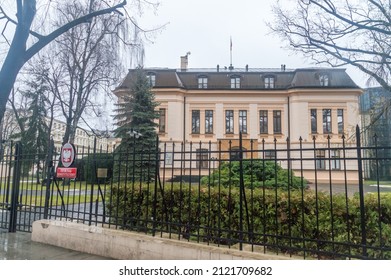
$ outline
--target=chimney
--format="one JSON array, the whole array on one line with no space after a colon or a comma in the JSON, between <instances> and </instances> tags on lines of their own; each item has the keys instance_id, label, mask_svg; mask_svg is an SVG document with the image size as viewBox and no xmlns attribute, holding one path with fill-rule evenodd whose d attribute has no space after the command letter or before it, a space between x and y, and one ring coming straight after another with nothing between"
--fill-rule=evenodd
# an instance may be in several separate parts
<instances>
[{"instance_id":1,"label":"chimney","mask_svg":"<svg viewBox=\"0 0 391 280\"><path fill-rule=\"evenodd\" d=\"M285 64L281 64L281 71L285 72L286 68L286 65Z\"/></svg>"},{"instance_id":2,"label":"chimney","mask_svg":"<svg viewBox=\"0 0 391 280\"><path fill-rule=\"evenodd\" d=\"M220 67L218 63L217 68L217 72L219 72L219 69Z\"/></svg>"},{"instance_id":3,"label":"chimney","mask_svg":"<svg viewBox=\"0 0 391 280\"><path fill-rule=\"evenodd\" d=\"M181 71L187 71L188 65L188 55L192 54L190 52L186 52L188 53L184 56L182 56L180 57L181 61L180 67Z\"/></svg>"},{"instance_id":4,"label":"chimney","mask_svg":"<svg viewBox=\"0 0 391 280\"><path fill-rule=\"evenodd\" d=\"M245 67L246 71L247 73L249 68L248 64L247 63Z\"/></svg>"}]
</instances>

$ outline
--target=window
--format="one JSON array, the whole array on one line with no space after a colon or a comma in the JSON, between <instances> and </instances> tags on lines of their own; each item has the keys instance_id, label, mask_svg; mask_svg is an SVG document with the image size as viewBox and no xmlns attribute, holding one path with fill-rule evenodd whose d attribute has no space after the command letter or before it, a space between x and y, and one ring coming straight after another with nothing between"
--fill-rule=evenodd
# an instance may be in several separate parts
<instances>
[{"instance_id":1,"label":"window","mask_svg":"<svg viewBox=\"0 0 391 280\"><path fill-rule=\"evenodd\" d=\"M212 134L213 132L213 110L206 110L205 113L205 133L208 134Z\"/></svg>"},{"instance_id":2,"label":"window","mask_svg":"<svg viewBox=\"0 0 391 280\"><path fill-rule=\"evenodd\" d=\"M340 162L340 151L338 150L331 150L330 153L331 162L331 166L332 170L339 170L341 169Z\"/></svg>"},{"instance_id":3,"label":"window","mask_svg":"<svg viewBox=\"0 0 391 280\"><path fill-rule=\"evenodd\" d=\"M173 161L172 155L173 157L173 152L166 152L165 155L165 164L168 165L172 165Z\"/></svg>"},{"instance_id":4,"label":"window","mask_svg":"<svg viewBox=\"0 0 391 280\"><path fill-rule=\"evenodd\" d=\"M198 88L201 89L205 89L207 88L208 78L206 77L199 77L198 80Z\"/></svg>"},{"instance_id":5,"label":"window","mask_svg":"<svg viewBox=\"0 0 391 280\"><path fill-rule=\"evenodd\" d=\"M268 76L264 78L265 88L274 88L275 86L275 78L272 76Z\"/></svg>"},{"instance_id":6,"label":"window","mask_svg":"<svg viewBox=\"0 0 391 280\"><path fill-rule=\"evenodd\" d=\"M198 168L205 169L209 167L208 163L209 159L208 154L208 150L206 149L197 149L196 154L196 168Z\"/></svg>"},{"instance_id":7,"label":"window","mask_svg":"<svg viewBox=\"0 0 391 280\"><path fill-rule=\"evenodd\" d=\"M274 110L273 113L273 131L276 135L276 133L281 133L281 111L279 110Z\"/></svg>"},{"instance_id":8,"label":"window","mask_svg":"<svg viewBox=\"0 0 391 280\"><path fill-rule=\"evenodd\" d=\"M245 159L246 157L246 151L243 147L241 152L240 147L232 147L230 150L230 160L233 161L240 160L242 154L242 159Z\"/></svg>"},{"instance_id":9,"label":"window","mask_svg":"<svg viewBox=\"0 0 391 280\"><path fill-rule=\"evenodd\" d=\"M247 133L247 111L245 110L240 110L239 113L239 131L243 133Z\"/></svg>"},{"instance_id":10,"label":"window","mask_svg":"<svg viewBox=\"0 0 391 280\"><path fill-rule=\"evenodd\" d=\"M166 109L164 108L160 108L159 111L159 131L160 133L164 133L166 130L166 125L165 127L166 119Z\"/></svg>"},{"instance_id":11,"label":"window","mask_svg":"<svg viewBox=\"0 0 391 280\"><path fill-rule=\"evenodd\" d=\"M227 110L225 111L226 125L226 133L234 133L234 111L232 110Z\"/></svg>"},{"instance_id":12,"label":"window","mask_svg":"<svg viewBox=\"0 0 391 280\"><path fill-rule=\"evenodd\" d=\"M329 86L329 76L326 74L320 74L319 77L319 81L321 86Z\"/></svg>"},{"instance_id":13,"label":"window","mask_svg":"<svg viewBox=\"0 0 391 280\"><path fill-rule=\"evenodd\" d=\"M260 134L267 134L268 132L268 111L266 110L260 110Z\"/></svg>"},{"instance_id":14,"label":"window","mask_svg":"<svg viewBox=\"0 0 391 280\"><path fill-rule=\"evenodd\" d=\"M311 114L311 132L312 134L316 134L317 132L317 109L311 109L310 116Z\"/></svg>"},{"instance_id":15,"label":"window","mask_svg":"<svg viewBox=\"0 0 391 280\"><path fill-rule=\"evenodd\" d=\"M236 88L240 88L240 77L234 76L232 77L231 78L231 88L235 89Z\"/></svg>"},{"instance_id":16,"label":"window","mask_svg":"<svg viewBox=\"0 0 391 280\"><path fill-rule=\"evenodd\" d=\"M147 76L147 80L150 86L153 87L155 86L156 82L156 75L153 73L148 73Z\"/></svg>"},{"instance_id":17,"label":"window","mask_svg":"<svg viewBox=\"0 0 391 280\"><path fill-rule=\"evenodd\" d=\"M200 132L200 110L193 110L192 113L192 133L195 134L199 134Z\"/></svg>"},{"instance_id":18,"label":"window","mask_svg":"<svg viewBox=\"0 0 391 280\"><path fill-rule=\"evenodd\" d=\"M316 169L324 170L325 168L325 151L323 150L316 150Z\"/></svg>"},{"instance_id":19,"label":"window","mask_svg":"<svg viewBox=\"0 0 391 280\"><path fill-rule=\"evenodd\" d=\"M323 109L323 133L326 134L332 133L331 118L331 109Z\"/></svg>"},{"instance_id":20,"label":"window","mask_svg":"<svg viewBox=\"0 0 391 280\"><path fill-rule=\"evenodd\" d=\"M275 159L276 157L276 151L274 150L266 150L264 155L264 159Z\"/></svg>"},{"instance_id":21,"label":"window","mask_svg":"<svg viewBox=\"0 0 391 280\"><path fill-rule=\"evenodd\" d=\"M339 134L343 134L344 132L344 114L343 109L338 109L337 112L338 131Z\"/></svg>"}]
</instances>

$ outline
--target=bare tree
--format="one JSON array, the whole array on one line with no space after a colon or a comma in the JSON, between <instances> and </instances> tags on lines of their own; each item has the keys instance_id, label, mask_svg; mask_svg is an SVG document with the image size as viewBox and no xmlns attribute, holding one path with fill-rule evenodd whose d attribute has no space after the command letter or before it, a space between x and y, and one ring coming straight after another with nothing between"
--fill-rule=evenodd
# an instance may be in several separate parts
<instances>
[{"instance_id":1,"label":"bare tree","mask_svg":"<svg viewBox=\"0 0 391 280\"><path fill-rule=\"evenodd\" d=\"M81 24L90 22L93 18L108 14L114 13L117 15L122 15L121 11L127 3L127 0L98 1L104 3L99 10L90 9L86 14L80 14L80 16L55 28L49 33L45 35L41 34L32 28L35 17L37 13L37 0L16 0L14 5L8 1L8 7L15 7L13 12L7 12L7 1L0 3L0 18L4 23L1 34L5 41L8 42L7 38L8 26L14 25L12 42L10 43L2 66L0 72L0 121L2 120L5 112L7 101L18 74L21 69L26 62L51 42L69 30ZM56 6L58 1L50 1L50 5ZM9 15L16 14L16 19ZM91 4L96 1L90 0Z\"/></svg>"},{"instance_id":2,"label":"bare tree","mask_svg":"<svg viewBox=\"0 0 391 280\"><path fill-rule=\"evenodd\" d=\"M327 64L334 67L349 65L355 66L370 77L369 82L375 81L387 90L391 91L391 8L389 0L368 0L364 1L356 0L335 1L331 0L303 0L287 1L278 1L273 8L275 18L274 23L268 25L273 32L279 35L283 42L292 50L303 54L319 63ZM391 106L390 100L384 106L384 111Z\"/></svg>"},{"instance_id":3,"label":"bare tree","mask_svg":"<svg viewBox=\"0 0 391 280\"><path fill-rule=\"evenodd\" d=\"M111 86L117 84L122 73L122 62L119 53L120 45L127 45L132 47L134 43L125 41L122 31L127 31L126 21L121 18L107 15L92 19L88 24L77 26L57 39L53 51L56 58L50 67L53 71L48 79L59 103L66 126L66 130L63 139L63 143L69 142L74 143L75 136L78 125L84 115L94 115L100 117L100 108L96 99L103 94L111 93ZM58 25L71 21L91 9L99 9L100 2L95 2L93 7L87 1L71 1L63 5L58 19Z\"/></svg>"}]
</instances>

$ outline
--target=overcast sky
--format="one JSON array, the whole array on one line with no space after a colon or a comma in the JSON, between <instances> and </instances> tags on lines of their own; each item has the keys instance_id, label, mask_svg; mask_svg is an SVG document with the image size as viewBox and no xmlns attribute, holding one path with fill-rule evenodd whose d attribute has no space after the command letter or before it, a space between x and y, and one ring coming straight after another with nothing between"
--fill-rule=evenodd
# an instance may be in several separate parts
<instances>
[{"instance_id":1,"label":"overcast sky","mask_svg":"<svg viewBox=\"0 0 391 280\"><path fill-rule=\"evenodd\" d=\"M168 23L165 28L156 34L153 39L154 43L147 44L144 63L145 67L159 67L180 68L180 57L190 51L189 62L189 68L214 68L218 64L222 67L230 65L230 37L232 37L233 55L233 65L238 68L244 68L247 63L250 68L280 68L281 64L285 64L287 68L311 67L318 66L303 57L283 48L283 44L277 36L271 34L265 23L272 21L271 6L277 0L161 0L161 4L157 11L156 15L151 11L145 10L139 22L141 27L150 28ZM352 68L347 67L347 71L355 82L361 87L365 87L365 76Z\"/></svg>"}]
</instances>

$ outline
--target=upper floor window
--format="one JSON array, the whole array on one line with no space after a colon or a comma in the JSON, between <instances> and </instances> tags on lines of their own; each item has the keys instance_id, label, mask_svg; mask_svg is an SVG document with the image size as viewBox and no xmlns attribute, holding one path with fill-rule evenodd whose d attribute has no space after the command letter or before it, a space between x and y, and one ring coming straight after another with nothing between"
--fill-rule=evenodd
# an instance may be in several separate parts
<instances>
[{"instance_id":1,"label":"upper floor window","mask_svg":"<svg viewBox=\"0 0 391 280\"><path fill-rule=\"evenodd\" d=\"M337 112L338 131L339 134L343 134L344 132L344 113L343 109L338 109Z\"/></svg>"},{"instance_id":2,"label":"upper floor window","mask_svg":"<svg viewBox=\"0 0 391 280\"><path fill-rule=\"evenodd\" d=\"M319 77L320 86L329 86L329 75L327 74L320 74Z\"/></svg>"},{"instance_id":3,"label":"upper floor window","mask_svg":"<svg viewBox=\"0 0 391 280\"><path fill-rule=\"evenodd\" d=\"M243 133L247 133L247 111L245 110L240 110L239 113L239 131Z\"/></svg>"},{"instance_id":4,"label":"upper floor window","mask_svg":"<svg viewBox=\"0 0 391 280\"><path fill-rule=\"evenodd\" d=\"M198 88L201 89L206 89L208 86L208 78L204 76L200 76L202 77L198 77Z\"/></svg>"},{"instance_id":5,"label":"upper floor window","mask_svg":"<svg viewBox=\"0 0 391 280\"><path fill-rule=\"evenodd\" d=\"M205 110L205 133L208 134L213 133L213 110Z\"/></svg>"},{"instance_id":6,"label":"upper floor window","mask_svg":"<svg viewBox=\"0 0 391 280\"><path fill-rule=\"evenodd\" d=\"M164 108L160 108L159 111L159 131L160 133L164 133L166 130L165 123L166 125L166 109Z\"/></svg>"},{"instance_id":7,"label":"upper floor window","mask_svg":"<svg viewBox=\"0 0 391 280\"><path fill-rule=\"evenodd\" d=\"M234 111L232 110L227 110L225 111L226 123L226 133L234 133Z\"/></svg>"},{"instance_id":8,"label":"upper floor window","mask_svg":"<svg viewBox=\"0 0 391 280\"><path fill-rule=\"evenodd\" d=\"M275 78L272 76L268 76L264 78L265 88L274 88L275 86Z\"/></svg>"},{"instance_id":9,"label":"upper floor window","mask_svg":"<svg viewBox=\"0 0 391 280\"><path fill-rule=\"evenodd\" d=\"M232 76L231 79L231 88L240 88L240 77L236 76Z\"/></svg>"},{"instance_id":10,"label":"upper floor window","mask_svg":"<svg viewBox=\"0 0 391 280\"><path fill-rule=\"evenodd\" d=\"M311 115L311 132L312 134L316 134L317 132L317 109L311 109L310 113Z\"/></svg>"},{"instance_id":11,"label":"upper floor window","mask_svg":"<svg viewBox=\"0 0 391 280\"><path fill-rule=\"evenodd\" d=\"M146 77L147 77L147 80L150 86L153 87L156 85L156 75L153 73L148 73Z\"/></svg>"},{"instance_id":12,"label":"upper floor window","mask_svg":"<svg viewBox=\"0 0 391 280\"><path fill-rule=\"evenodd\" d=\"M200 132L200 110L193 110L192 113L192 133L197 134L201 133Z\"/></svg>"},{"instance_id":13,"label":"upper floor window","mask_svg":"<svg viewBox=\"0 0 391 280\"><path fill-rule=\"evenodd\" d=\"M281 111L279 110L274 110L273 113L273 132L276 133L281 133L282 129L281 128Z\"/></svg>"},{"instance_id":14,"label":"upper floor window","mask_svg":"<svg viewBox=\"0 0 391 280\"><path fill-rule=\"evenodd\" d=\"M326 134L332 133L332 128L331 113L331 109L323 109L323 133Z\"/></svg>"},{"instance_id":15,"label":"upper floor window","mask_svg":"<svg viewBox=\"0 0 391 280\"><path fill-rule=\"evenodd\" d=\"M268 132L268 111L266 110L260 110L260 120L259 118L260 124L260 134L267 134Z\"/></svg>"}]
</instances>

